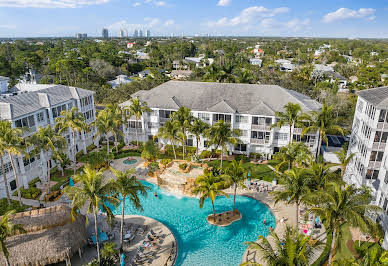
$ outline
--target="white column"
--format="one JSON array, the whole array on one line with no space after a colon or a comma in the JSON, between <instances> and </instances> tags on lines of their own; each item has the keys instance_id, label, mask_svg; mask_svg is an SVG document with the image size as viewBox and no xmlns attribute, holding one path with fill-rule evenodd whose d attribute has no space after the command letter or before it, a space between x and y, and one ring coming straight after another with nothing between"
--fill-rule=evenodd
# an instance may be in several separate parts
<instances>
[{"instance_id":1,"label":"white column","mask_svg":"<svg viewBox=\"0 0 388 266\"><path fill-rule=\"evenodd\" d=\"M21 182L22 180L22 184L26 190L28 187L28 181L27 179L25 170L24 165L23 158L21 156L17 156L16 160L18 160L19 165L20 169L20 172L18 177ZM15 163L16 166L16 161Z\"/></svg>"}]
</instances>

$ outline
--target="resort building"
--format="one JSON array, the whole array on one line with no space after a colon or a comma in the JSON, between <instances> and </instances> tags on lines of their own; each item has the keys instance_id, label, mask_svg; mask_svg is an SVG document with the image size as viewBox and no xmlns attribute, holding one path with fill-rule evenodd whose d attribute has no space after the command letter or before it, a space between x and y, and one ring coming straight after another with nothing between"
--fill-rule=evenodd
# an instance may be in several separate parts
<instances>
[{"instance_id":1,"label":"resort building","mask_svg":"<svg viewBox=\"0 0 388 266\"><path fill-rule=\"evenodd\" d=\"M0 119L4 120L11 121L13 127L27 128L25 137L31 136L40 127L44 127L48 125L54 126L56 118L60 116L61 111L69 110L73 107L77 107L84 116L87 124L91 124L96 119L96 113L94 103L94 92L84 89L59 85L36 85L28 84L27 90L18 91L16 95L8 96L4 96L0 98ZM52 158L45 158L45 153L41 152L39 155L26 158L19 156L15 158L14 164L17 169L20 184L27 188L28 182L38 177L45 181L47 170L47 160ZM84 132L77 134L74 148L71 131L68 131L64 136L67 141L67 152L71 157L75 148L76 153L82 151L86 154L86 147L92 144L94 140L95 131L92 127L89 132ZM15 191L16 187L16 181L13 173L9 156L5 155L3 159L4 161L8 184L4 184L3 178L0 179L0 198L6 197L5 185L7 185L11 193ZM55 166L55 162L51 161L52 168ZM2 176L2 171L0 168L0 173Z\"/></svg>"},{"instance_id":2,"label":"resort building","mask_svg":"<svg viewBox=\"0 0 388 266\"><path fill-rule=\"evenodd\" d=\"M126 143L136 139L136 128L138 129L139 139L143 142L153 138L164 123L170 119L171 114L183 106L190 108L193 115L212 126L220 120L230 123L232 128L241 130L240 143L234 146L229 147L229 152L249 154L253 152L269 156L290 142L289 127L285 126L279 129L271 127L276 121L275 112L282 111L285 104L291 102L300 104L303 111L307 112L319 109L321 105L305 95L273 85L197 82L187 81L169 81L148 91L138 91L131 96L147 103L153 113L145 113L139 121L132 117L124 129L124 138ZM294 142L304 141L312 150L316 151L318 142L317 134L308 134L302 138L300 128L292 128ZM201 138L199 145L200 150L210 149L206 139ZM192 146L196 145L195 137L188 134L187 145ZM130 105L130 100L119 105L122 107ZM162 145L167 143L161 140Z\"/></svg>"},{"instance_id":3,"label":"resort building","mask_svg":"<svg viewBox=\"0 0 388 266\"><path fill-rule=\"evenodd\" d=\"M388 145L386 145L388 136L388 87L376 88L357 92L358 97L350 140L348 154L355 154L351 162L348 164L344 178L348 182L358 186L365 185L371 188L374 196L373 204L380 206L384 212L378 219L387 233L388 229L388 217L387 213L388 201L388 166L387 162L388 154ZM386 234L383 245L384 249L388 249L388 234Z\"/></svg>"}]
</instances>

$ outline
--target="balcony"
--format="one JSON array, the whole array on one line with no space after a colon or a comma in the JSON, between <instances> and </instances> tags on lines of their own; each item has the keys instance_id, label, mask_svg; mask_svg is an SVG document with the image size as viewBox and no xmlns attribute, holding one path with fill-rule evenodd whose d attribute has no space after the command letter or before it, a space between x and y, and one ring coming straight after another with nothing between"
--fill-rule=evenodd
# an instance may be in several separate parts
<instances>
[{"instance_id":1,"label":"balcony","mask_svg":"<svg viewBox=\"0 0 388 266\"><path fill-rule=\"evenodd\" d=\"M271 131L271 126L265 125L260 125L252 124L251 127L252 130L258 130L267 131Z\"/></svg>"},{"instance_id":2,"label":"balcony","mask_svg":"<svg viewBox=\"0 0 388 266\"><path fill-rule=\"evenodd\" d=\"M302 134L303 129L301 128L294 128L293 133L296 134Z\"/></svg>"},{"instance_id":3,"label":"balcony","mask_svg":"<svg viewBox=\"0 0 388 266\"><path fill-rule=\"evenodd\" d=\"M377 161L370 161L368 165L368 168L377 169L379 169L380 168L382 163Z\"/></svg>"},{"instance_id":4,"label":"balcony","mask_svg":"<svg viewBox=\"0 0 388 266\"><path fill-rule=\"evenodd\" d=\"M251 138L250 141L250 143L255 144L267 144L270 142L267 140L263 139L259 139Z\"/></svg>"},{"instance_id":5,"label":"balcony","mask_svg":"<svg viewBox=\"0 0 388 266\"><path fill-rule=\"evenodd\" d=\"M388 131L388 123L380 122L378 122L377 125L377 129L387 129Z\"/></svg>"},{"instance_id":6,"label":"balcony","mask_svg":"<svg viewBox=\"0 0 388 266\"><path fill-rule=\"evenodd\" d=\"M372 146L372 149L375 150L384 151L386 146L386 143L384 143L374 142Z\"/></svg>"}]
</instances>

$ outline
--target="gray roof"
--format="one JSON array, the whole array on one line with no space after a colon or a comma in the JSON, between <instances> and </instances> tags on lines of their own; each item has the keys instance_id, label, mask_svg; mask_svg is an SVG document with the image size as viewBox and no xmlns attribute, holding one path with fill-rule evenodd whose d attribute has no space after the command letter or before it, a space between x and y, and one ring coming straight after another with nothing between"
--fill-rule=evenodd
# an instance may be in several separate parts
<instances>
[{"instance_id":1,"label":"gray roof","mask_svg":"<svg viewBox=\"0 0 388 266\"><path fill-rule=\"evenodd\" d=\"M301 104L302 110L306 112L319 109L321 106L319 103L304 95L291 90L288 90L276 85L239 84L233 83L218 83L204 82L182 81L169 81L150 90L146 91L139 91L133 94L132 97L137 97L148 104L150 108L173 109L178 109L180 105L187 107L193 110L226 113L236 113L258 115L266 115L273 116L276 111L283 111L284 105L290 102ZM130 103L126 102L121 104L122 106Z\"/></svg>"},{"instance_id":2,"label":"gray roof","mask_svg":"<svg viewBox=\"0 0 388 266\"><path fill-rule=\"evenodd\" d=\"M89 90L78 88L70 87L62 85L54 85L51 87L39 90L22 93L18 95L10 96L6 98L0 98L0 104L3 103L12 105L12 117L14 118L22 116L31 113L35 112L46 107L46 105L42 101L42 95L46 94L48 99L49 106L54 106L68 101L72 99L77 99L89 96L94 94L94 92Z\"/></svg>"},{"instance_id":3,"label":"gray roof","mask_svg":"<svg viewBox=\"0 0 388 266\"><path fill-rule=\"evenodd\" d=\"M2 81L6 80L6 81L10 79L8 77L0 76L0 81Z\"/></svg>"},{"instance_id":4,"label":"gray roof","mask_svg":"<svg viewBox=\"0 0 388 266\"><path fill-rule=\"evenodd\" d=\"M386 87L382 87L358 91L357 94L368 102L375 106L376 108L381 109L387 109L388 107L388 86L384 86Z\"/></svg>"}]
</instances>

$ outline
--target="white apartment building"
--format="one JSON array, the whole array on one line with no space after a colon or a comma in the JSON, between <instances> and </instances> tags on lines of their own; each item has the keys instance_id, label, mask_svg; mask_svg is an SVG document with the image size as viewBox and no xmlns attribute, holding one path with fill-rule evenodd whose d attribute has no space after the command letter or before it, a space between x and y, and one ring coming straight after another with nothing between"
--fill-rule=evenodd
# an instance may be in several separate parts
<instances>
[{"instance_id":1,"label":"white apartment building","mask_svg":"<svg viewBox=\"0 0 388 266\"><path fill-rule=\"evenodd\" d=\"M254 152L270 156L281 148L289 143L289 127L285 126L279 129L270 127L276 122L275 111L282 111L285 104L291 102L300 104L304 112L320 109L321 105L305 95L273 85L198 82L186 81L169 81L148 91L139 91L133 94L132 98L138 98L152 109L152 113L145 113L139 122L132 116L124 130L124 139L126 143L136 140L136 127L137 125L140 141L146 141L153 138L165 121L169 120L172 113L176 111L182 106L190 108L193 115L212 126L219 120L229 122L234 129L239 129L241 134L239 144L229 147L229 153L241 153L248 154ZM317 150L318 139L316 133L301 138L301 128L292 128L294 141L304 141L313 150ZM209 149L206 139L201 138L199 145L200 150ZM192 146L196 145L195 137L188 134L187 145ZM119 105L122 107L130 105L130 100ZM166 144L165 140L160 140L161 144Z\"/></svg>"},{"instance_id":2,"label":"white apartment building","mask_svg":"<svg viewBox=\"0 0 388 266\"><path fill-rule=\"evenodd\" d=\"M0 97L0 119L4 120L11 121L13 127L25 127L30 130L25 133L25 137L32 135L40 127L44 127L48 125L54 126L56 118L60 116L61 111L65 110L69 110L73 107L77 107L83 114L88 124L92 123L96 117L96 113L94 103L94 92L84 89L59 85L46 85L44 87L37 85L30 85L29 90L23 91L19 91L17 95ZM47 175L47 159L42 151L38 156L27 158L20 156L13 159L18 172L19 184L27 188L28 182L40 176L42 181L46 181ZM72 134L69 132L64 134L68 144L67 151L70 156L74 154L70 151L82 151L86 154L86 147L92 144L94 140L95 130L91 128L90 132L84 132L77 134L75 147L73 147ZM4 185L2 170L0 166L0 198L6 197L5 185L8 186L10 193L14 192L16 188L16 181L13 173L9 156L5 154L4 159L7 182L8 183ZM52 161L51 165L55 167L55 162ZM37 91L32 87L37 86Z\"/></svg>"},{"instance_id":3,"label":"white apartment building","mask_svg":"<svg viewBox=\"0 0 388 266\"><path fill-rule=\"evenodd\" d=\"M382 87L378 88L360 91L359 90L357 103L349 146L348 154L354 153L355 155L347 167L344 179L349 183L355 184L357 186L366 185L372 189L374 198L372 203L381 207L385 211L378 219L387 233L388 229L388 217L387 213L388 201L388 145L386 145L388 136L388 87ZM388 234L386 234L383 244L384 249L388 249Z\"/></svg>"}]
</instances>

